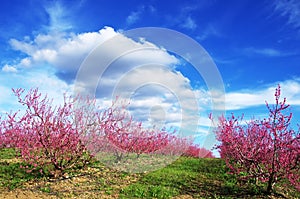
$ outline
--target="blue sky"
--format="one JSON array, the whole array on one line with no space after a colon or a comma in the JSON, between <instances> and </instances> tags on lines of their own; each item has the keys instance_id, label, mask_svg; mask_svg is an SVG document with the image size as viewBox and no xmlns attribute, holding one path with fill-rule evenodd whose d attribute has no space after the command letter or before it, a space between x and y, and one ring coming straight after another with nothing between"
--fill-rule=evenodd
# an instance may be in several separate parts
<instances>
[{"instance_id":1,"label":"blue sky","mask_svg":"<svg viewBox=\"0 0 300 199\"><path fill-rule=\"evenodd\" d=\"M39 87L41 91L59 101L62 97L62 93L73 91L75 78L83 61L93 49L109 39L121 34L124 40L123 44L154 48L149 51L144 50L126 55L114 63L101 79L103 84L98 86L95 93L100 104L104 106L109 104L109 99L114 93L116 87L122 91L131 90L131 112L137 118L151 124L155 121L163 125L175 126L184 123L183 128L187 132L192 131L186 126L198 126L195 135L205 140L206 131L211 124L206 115L211 111L211 92L201 77L189 63L160 46L150 42L134 42L124 35L124 31L142 27L159 27L171 29L187 35L196 41L207 51L219 70L225 89L225 106L227 114L232 112L238 115L245 113L247 118L254 116L259 118L266 116L265 100L273 103L275 86L281 83L282 93L291 105L294 116L293 125L297 124L300 114L300 2L296 0L254 1L250 0L238 1L215 0L211 1L200 0L182 1L157 0L141 1L90 0L58 1L11 0L2 2L0 10L0 111L4 113L18 107L15 99L11 94L11 88L24 88ZM82 86L83 90L91 91L91 80L98 81L97 75L87 73ZM198 105L198 113L191 113L193 106L192 96L196 97ZM189 117L182 119L180 107L186 107ZM166 67L138 67L154 62ZM143 79L152 80L160 85L144 85ZM116 42L116 46L105 49L108 53L114 52L120 43ZM180 101L176 96L183 96Z\"/></svg>"}]
</instances>

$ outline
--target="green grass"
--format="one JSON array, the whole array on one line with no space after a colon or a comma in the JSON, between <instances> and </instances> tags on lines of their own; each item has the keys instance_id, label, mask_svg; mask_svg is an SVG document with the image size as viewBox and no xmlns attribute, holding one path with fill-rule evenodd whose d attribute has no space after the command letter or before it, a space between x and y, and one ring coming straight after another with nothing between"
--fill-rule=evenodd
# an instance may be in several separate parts
<instances>
[{"instance_id":1,"label":"green grass","mask_svg":"<svg viewBox=\"0 0 300 199\"><path fill-rule=\"evenodd\" d=\"M15 151L12 149L0 149L0 192L5 189L12 190L21 188L26 189L29 183L33 181L38 185L29 188L38 194L45 194L56 195L65 198L86 196L86 194L91 194L89 198L100 198L104 195L114 198L170 198L178 196L188 196L192 198L269 198L264 192L264 185L256 186L249 184L239 185L235 177L231 175L227 174L228 170L223 160L219 159L198 159L185 157L181 157L171 164L155 171L138 174L129 173L122 171L114 170L105 166L102 162L96 161L89 165L83 170L78 170L75 175L82 175L82 177L71 177L67 180L51 181L47 178L24 172L20 167L21 163L15 158ZM278 186L276 190L278 190L288 198L300 198L300 193L292 189ZM71 189L72 193L67 195L66 189ZM274 198L284 198L279 193ZM145 161L142 157L140 160Z\"/></svg>"},{"instance_id":2,"label":"green grass","mask_svg":"<svg viewBox=\"0 0 300 199\"><path fill-rule=\"evenodd\" d=\"M251 184L239 185L235 177L228 174L228 170L223 160L219 159L199 159L182 157L166 167L156 171L143 175L138 182L131 184L121 191L121 198L169 198L181 195L188 195L194 198L270 198L264 194L264 186L255 186ZM293 198L299 198L300 194L295 192L290 192L289 195Z\"/></svg>"},{"instance_id":3,"label":"green grass","mask_svg":"<svg viewBox=\"0 0 300 199\"><path fill-rule=\"evenodd\" d=\"M225 166L223 162L218 159L204 159L184 158L182 157L176 161L172 164L162 169L149 173L145 175L136 183L129 186L123 190L121 192L122 197L127 198L135 197L142 198L168 198L173 197L179 195L189 195L195 197L204 197L213 196L216 192L216 188L218 187L222 189L221 185L224 184L223 182L225 170ZM232 190L228 190L228 195L231 195ZM234 179L226 179L230 181L234 181Z\"/></svg>"},{"instance_id":4,"label":"green grass","mask_svg":"<svg viewBox=\"0 0 300 199\"><path fill-rule=\"evenodd\" d=\"M15 189L15 188L20 186L25 182L33 179L37 177L36 175L31 174L27 173L22 169L19 167L22 165L16 158L15 160L16 153L14 149L7 148L9 149L1 149L0 152L0 187L6 187L9 189Z\"/></svg>"},{"instance_id":5,"label":"green grass","mask_svg":"<svg viewBox=\"0 0 300 199\"><path fill-rule=\"evenodd\" d=\"M14 149L10 148L3 148L1 149L0 150L0 159L11 159L15 158L16 154L16 151Z\"/></svg>"}]
</instances>

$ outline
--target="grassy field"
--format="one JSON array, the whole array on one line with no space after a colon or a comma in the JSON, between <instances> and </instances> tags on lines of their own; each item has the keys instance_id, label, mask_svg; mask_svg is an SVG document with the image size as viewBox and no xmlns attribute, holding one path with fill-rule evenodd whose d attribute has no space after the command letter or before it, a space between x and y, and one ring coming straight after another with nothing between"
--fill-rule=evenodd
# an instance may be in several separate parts
<instances>
[{"instance_id":1,"label":"grassy field","mask_svg":"<svg viewBox=\"0 0 300 199\"><path fill-rule=\"evenodd\" d=\"M250 184L239 185L234 176L227 174L227 170L224 162L220 159L199 159L182 157L166 167L151 172L134 174L120 171L109 168L98 162L94 162L84 169L79 171L71 172L63 178L55 179L27 173L20 169L21 164L14 156L14 150L1 149L0 152L0 198L125 198L123 199L131 198L300 198L300 194L288 186L284 188L279 185L275 188L277 193L270 196L265 195L263 185L257 187Z\"/></svg>"}]
</instances>

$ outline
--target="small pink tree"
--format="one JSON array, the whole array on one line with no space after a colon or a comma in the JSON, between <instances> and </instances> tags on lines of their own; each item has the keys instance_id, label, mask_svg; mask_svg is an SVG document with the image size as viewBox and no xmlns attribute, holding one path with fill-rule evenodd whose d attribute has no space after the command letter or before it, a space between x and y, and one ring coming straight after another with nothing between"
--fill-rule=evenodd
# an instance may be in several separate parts
<instances>
[{"instance_id":1,"label":"small pink tree","mask_svg":"<svg viewBox=\"0 0 300 199\"><path fill-rule=\"evenodd\" d=\"M107 141L113 146L116 158L116 162L120 161L125 153L127 154L132 153L136 154L138 159L141 154L153 154L158 152L164 148L169 142L171 135L167 132L161 130L153 129L149 129L142 127L142 122L135 122L131 120L125 120L114 130L106 129L106 135Z\"/></svg>"},{"instance_id":2,"label":"small pink tree","mask_svg":"<svg viewBox=\"0 0 300 199\"><path fill-rule=\"evenodd\" d=\"M187 149L183 154L183 156L198 158L215 158L212 152L206 149L194 144L190 144L192 145L189 145Z\"/></svg>"},{"instance_id":3,"label":"small pink tree","mask_svg":"<svg viewBox=\"0 0 300 199\"><path fill-rule=\"evenodd\" d=\"M86 130L86 126L83 126L84 122L74 122L85 119L81 117L74 119L74 117L80 115L80 112L74 108L74 99L65 97L64 105L55 107L52 102L47 96L42 96L38 89L32 89L23 97L24 89L17 89L12 91L18 97L18 102L25 107L25 112L21 114L20 112L12 113L8 114L5 123L5 133L6 143L20 151L23 162L27 163L26 170L29 172L39 169L41 173L49 173L53 175L62 175L65 170L74 168L80 166L84 166L91 158L91 157L81 139L82 135L84 135Z\"/></svg>"},{"instance_id":4,"label":"small pink tree","mask_svg":"<svg viewBox=\"0 0 300 199\"><path fill-rule=\"evenodd\" d=\"M223 117L219 118L219 123L216 131L217 139L220 142L217 146L220 152L221 158L225 159L227 165L233 173L238 175L243 179L253 179L258 180L267 184L267 188L266 190L268 194L272 192L275 184L283 179L287 179L296 189L300 190L300 133L290 129L290 122L292 117L292 113L287 114L283 112L290 106L286 104L286 97L280 102L280 87L279 85L275 92L275 104L271 107L267 102L266 105L269 111L269 117L261 121L257 120L252 120L246 124L239 123L239 119L234 117L234 115L227 119Z\"/></svg>"}]
</instances>

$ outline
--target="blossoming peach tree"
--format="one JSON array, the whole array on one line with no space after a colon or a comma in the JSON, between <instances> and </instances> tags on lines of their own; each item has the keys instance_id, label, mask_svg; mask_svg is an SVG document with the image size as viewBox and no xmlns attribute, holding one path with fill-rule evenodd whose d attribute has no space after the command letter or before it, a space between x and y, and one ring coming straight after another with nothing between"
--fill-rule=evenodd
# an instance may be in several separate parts
<instances>
[{"instance_id":1,"label":"blossoming peach tree","mask_svg":"<svg viewBox=\"0 0 300 199\"><path fill-rule=\"evenodd\" d=\"M252 120L246 123L240 123L241 119L237 118L232 114L230 118L220 117L216 133L219 143L217 146L220 152L221 157L225 160L227 165L233 174L237 174L242 179L247 180L251 179L255 181L260 181L266 184L266 190L268 194L274 191L274 185L280 181L286 182L287 179L294 187L300 191L300 133L290 128L292 113L288 113L286 112L289 107L286 103L286 97L280 102L281 90L279 84L275 92L275 104L271 106L266 101L266 105L269 112L269 117L262 120Z\"/></svg>"},{"instance_id":2,"label":"blossoming peach tree","mask_svg":"<svg viewBox=\"0 0 300 199\"><path fill-rule=\"evenodd\" d=\"M5 134L2 136L5 137L5 144L17 149L26 165L25 168L27 172L39 170L42 174L61 175L65 170L83 166L88 163L92 156L87 152L86 147L81 141L81 137L85 130L84 126L76 126L74 122L74 118L79 112L73 109L74 101L70 98L65 97L63 106L54 106L51 100L49 100L47 96L42 96L38 89L32 89L23 97L24 91L23 89L12 90L17 97L19 103L25 107L24 112L17 112L8 114L7 118L4 122Z\"/></svg>"},{"instance_id":3,"label":"blossoming peach tree","mask_svg":"<svg viewBox=\"0 0 300 199\"><path fill-rule=\"evenodd\" d=\"M100 158L102 153L112 154L117 162L121 161L126 154L136 154L137 159L142 154L182 155L196 157L213 157L210 151L203 149L196 145L192 145L191 140L177 136L165 129L147 129L143 127L141 122L134 121L133 119L126 111L127 104L116 99L109 108L96 107L96 101L87 97L85 98L81 96L73 97L64 96L64 101L62 105L54 105L53 101L49 99L47 95L42 95L37 88L35 89L30 89L26 94L24 89L13 89L13 92L24 109L20 111L7 113L5 118L0 119L0 148L7 147L16 149L19 156L23 162L24 169L28 172L32 172L39 171L42 175L61 176L69 170L83 167L95 157Z\"/></svg>"}]
</instances>

